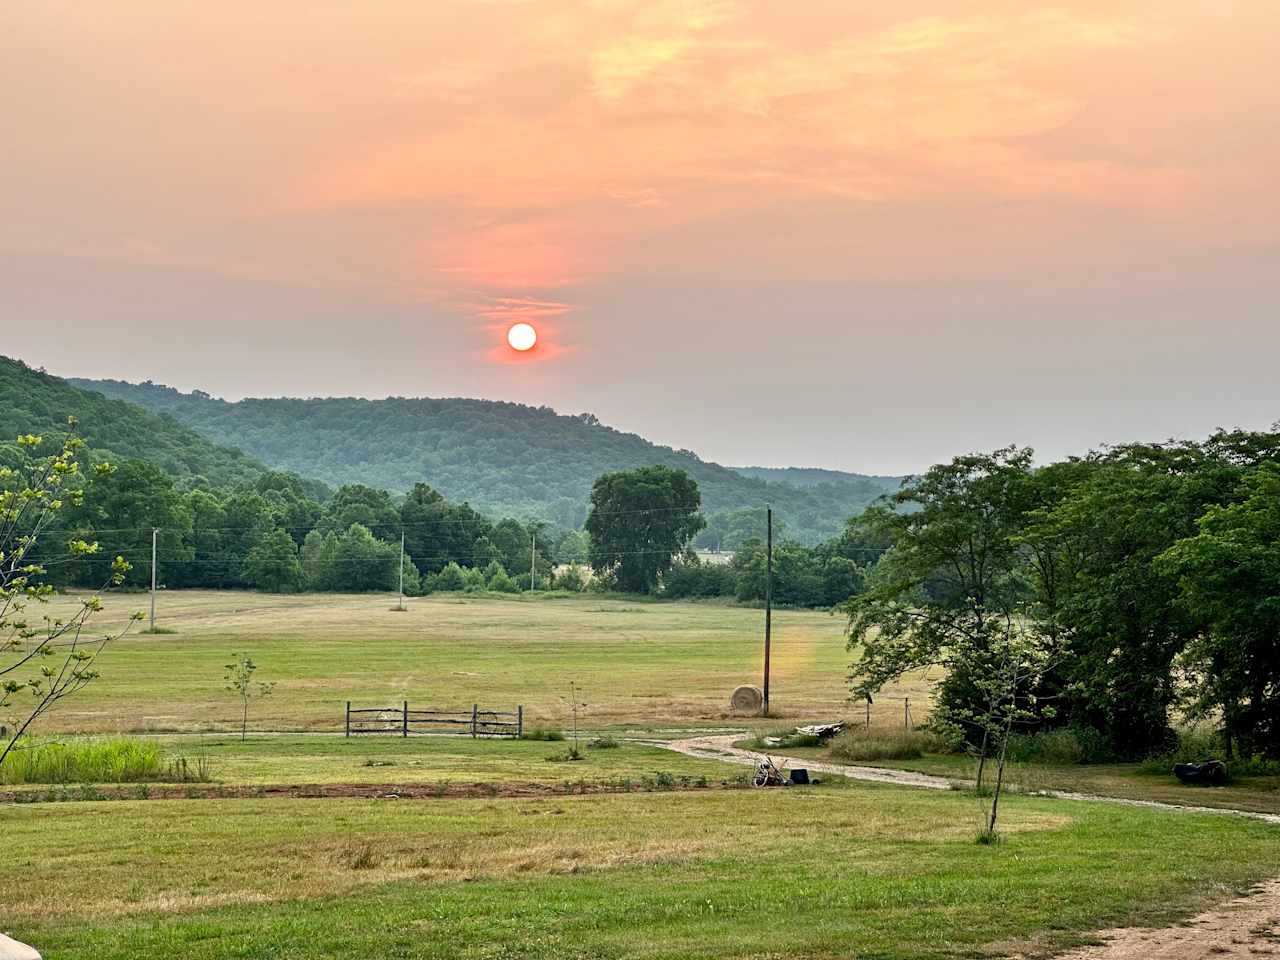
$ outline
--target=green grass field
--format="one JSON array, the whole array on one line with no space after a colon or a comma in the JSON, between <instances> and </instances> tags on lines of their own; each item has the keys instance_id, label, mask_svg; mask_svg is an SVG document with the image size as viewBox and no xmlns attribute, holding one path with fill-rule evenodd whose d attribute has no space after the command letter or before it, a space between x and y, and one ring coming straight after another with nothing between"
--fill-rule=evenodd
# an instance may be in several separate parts
<instances>
[{"instance_id":1,"label":"green grass field","mask_svg":"<svg viewBox=\"0 0 1280 960\"><path fill-rule=\"evenodd\" d=\"M344 702L383 707L408 699L413 706L513 708L523 703L529 724L568 724L569 682L574 681L586 706L582 721L591 726L652 728L724 724L731 690L740 683L760 683L763 612L731 605L626 601L589 596L556 598L443 596L411 599L407 613L393 611L394 598L365 595L270 595L232 592L174 591L159 595L159 625L173 634L132 634L107 648L99 661L102 678L50 716L46 730L105 732L238 730L238 701L224 688L222 667L236 651L248 651L259 665L258 679L277 682L273 696L252 707L250 724L258 730L340 731ZM775 614L772 671L772 706L789 719L835 718L850 710L845 683L849 659L840 618L814 611L780 611ZM145 595L110 595L94 628L107 630L147 603ZM897 695L916 697L923 711L927 686L908 682Z\"/></svg>"},{"instance_id":2,"label":"green grass field","mask_svg":"<svg viewBox=\"0 0 1280 960\"><path fill-rule=\"evenodd\" d=\"M843 784L809 789L480 800L180 800L26 805L0 810L7 850L3 885L4 927L57 959L433 957L496 958L931 957L996 953L1013 941L1057 947L1110 923L1167 920L1183 914L1205 896L1223 896L1280 869L1275 827L1234 819L1012 797L1006 807L1006 841L992 848L975 844L978 809L967 795Z\"/></svg>"},{"instance_id":3,"label":"green grass field","mask_svg":"<svg viewBox=\"0 0 1280 960\"><path fill-rule=\"evenodd\" d=\"M759 681L761 611L713 604L645 603L604 598L427 598L398 614L387 597L174 593L160 596L160 625L175 632L130 635L102 655L101 678L55 713L40 735L48 740L142 731L165 759L204 757L217 783L9 786L0 805L0 928L38 947L47 958L443 958L880 958L1042 955L1115 923L1172 921L1280 871L1280 833L1274 825L1227 817L1008 795L999 845L979 846L980 802L966 793L913 790L830 779L819 787L761 791L740 788L744 768L628 741L613 749L584 748L595 731L641 731L655 739L689 730L778 726L862 713L845 700L846 651L840 620L818 612L781 611L775 620L773 701L785 721L729 717L726 698L736 683ZM569 681L580 691L584 760L553 762L567 742L341 736L343 704L525 707L529 726L567 727ZM276 692L250 708L250 738L238 740L238 701L223 687L222 666L236 650L250 653ZM912 696L915 719L926 716L928 683L916 679L882 697L872 721L886 727L901 723L902 696ZM1138 782L1134 770L1072 767L1072 776L1108 779L1118 796ZM928 757L894 765L963 777L965 758ZM146 601L112 596L102 628ZM1080 780L1026 785L1091 789Z\"/></svg>"}]
</instances>

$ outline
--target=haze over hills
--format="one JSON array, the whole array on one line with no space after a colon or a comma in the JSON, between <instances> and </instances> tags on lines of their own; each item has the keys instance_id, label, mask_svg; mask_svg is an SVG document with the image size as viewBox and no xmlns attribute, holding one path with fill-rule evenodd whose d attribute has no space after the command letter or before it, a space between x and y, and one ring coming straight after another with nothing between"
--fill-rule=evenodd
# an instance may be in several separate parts
<instances>
[{"instance_id":1,"label":"haze over hills","mask_svg":"<svg viewBox=\"0 0 1280 960\"><path fill-rule=\"evenodd\" d=\"M390 398L381 400L342 398L221 400L201 391L186 393L155 383L73 379L68 382L173 418L216 443L232 444L271 466L334 485L359 482L400 492L423 480L452 500L467 501L486 513L543 518L565 526L579 526L585 518L592 481L606 471L659 463L685 470L698 481L706 514L773 505L792 537L812 542L835 533L847 518L899 483L898 478L870 477L833 471L796 471L794 482L777 482L789 472L755 468L739 471L702 460L691 451L671 449L603 425L592 414L562 415L549 408L477 399Z\"/></svg>"}]
</instances>

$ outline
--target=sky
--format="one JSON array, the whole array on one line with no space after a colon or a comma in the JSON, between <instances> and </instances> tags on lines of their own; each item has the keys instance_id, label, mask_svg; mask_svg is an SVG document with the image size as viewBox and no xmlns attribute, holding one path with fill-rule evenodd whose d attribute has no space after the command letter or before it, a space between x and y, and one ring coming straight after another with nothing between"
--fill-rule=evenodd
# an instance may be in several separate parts
<instances>
[{"instance_id":1,"label":"sky","mask_svg":"<svg viewBox=\"0 0 1280 960\"><path fill-rule=\"evenodd\" d=\"M8 0L0 34L0 351L61 375L147 379L224 396L475 396L554 406L729 464L822 466L873 473L905 473L964 452L1024 443L1046 460L1116 441L1200 436L1219 426L1265 427L1280 419L1280 10L1270 0L967 0L785 3L741 0L307 0ZM507 326L522 320L539 328L539 347L519 356L504 346Z\"/></svg>"}]
</instances>

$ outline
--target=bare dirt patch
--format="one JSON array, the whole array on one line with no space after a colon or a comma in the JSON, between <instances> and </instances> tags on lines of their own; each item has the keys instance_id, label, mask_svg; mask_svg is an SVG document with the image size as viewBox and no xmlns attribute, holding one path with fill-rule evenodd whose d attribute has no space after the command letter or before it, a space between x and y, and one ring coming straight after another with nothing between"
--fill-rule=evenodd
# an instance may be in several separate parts
<instances>
[{"instance_id":1,"label":"bare dirt patch","mask_svg":"<svg viewBox=\"0 0 1280 960\"><path fill-rule=\"evenodd\" d=\"M1211 958L1254 958L1280 955L1280 878L1262 883L1257 890L1211 911L1203 913L1182 924L1163 928L1121 928L1100 933L1101 945L1082 948L1061 956L1058 960L1207 960Z\"/></svg>"},{"instance_id":2,"label":"bare dirt patch","mask_svg":"<svg viewBox=\"0 0 1280 960\"><path fill-rule=\"evenodd\" d=\"M745 782L716 781L696 782L690 777L674 778L667 784L646 777L624 783L616 781L505 782L454 782L398 784L370 784L348 783L259 785L177 784L156 784L31 787L0 792L0 804L96 800L249 799L272 798L358 798L394 800L477 798L534 798L581 795L721 790L744 788Z\"/></svg>"}]
</instances>

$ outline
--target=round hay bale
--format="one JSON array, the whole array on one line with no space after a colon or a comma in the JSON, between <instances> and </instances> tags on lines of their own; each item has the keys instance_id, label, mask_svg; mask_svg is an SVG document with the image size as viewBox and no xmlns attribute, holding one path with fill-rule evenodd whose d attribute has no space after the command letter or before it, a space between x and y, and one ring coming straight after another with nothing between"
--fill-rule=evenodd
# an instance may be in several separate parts
<instances>
[{"instance_id":1,"label":"round hay bale","mask_svg":"<svg viewBox=\"0 0 1280 960\"><path fill-rule=\"evenodd\" d=\"M763 704L763 694L759 687L752 685L739 685L733 692L730 699L731 712L745 714L757 714L761 711Z\"/></svg>"}]
</instances>

